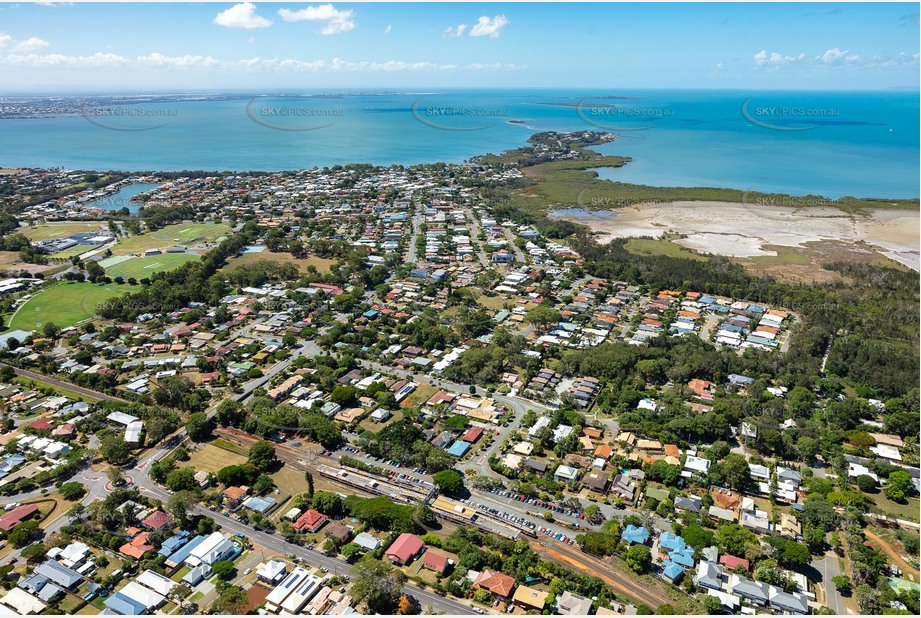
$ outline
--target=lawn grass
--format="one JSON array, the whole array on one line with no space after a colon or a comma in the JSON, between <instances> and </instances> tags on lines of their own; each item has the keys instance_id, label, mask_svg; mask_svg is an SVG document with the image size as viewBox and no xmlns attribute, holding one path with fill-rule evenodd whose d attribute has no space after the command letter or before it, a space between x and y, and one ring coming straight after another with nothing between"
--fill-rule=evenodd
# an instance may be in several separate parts
<instances>
[{"instance_id":1,"label":"lawn grass","mask_svg":"<svg viewBox=\"0 0 921 618\"><path fill-rule=\"evenodd\" d=\"M244 268L257 262L265 260L282 263L292 263L302 272L306 272L308 267L312 265L316 268L319 273L324 274L329 273L331 268L337 261L316 256L312 256L307 258L296 259L287 253L272 253L267 250L259 253L244 253L229 260L227 264L222 270L226 271Z\"/></svg>"},{"instance_id":2,"label":"lawn grass","mask_svg":"<svg viewBox=\"0 0 921 618\"><path fill-rule=\"evenodd\" d=\"M75 233L84 232L108 231L108 227L105 223L95 222L52 222L32 227L25 227L17 230L33 241L38 241L54 239L65 238Z\"/></svg>"},{"instance_id":3,"label":"lawn grass","mask_svg":"<svg viewBox=\"0 0 921 618\"><path fill-rule=\"evenodd\" d=\"M226 224L204 223L178 223L148 233L120 239L117 245L113 249L113 254L118 255L129 253L139 254L148 249L165 248L178 245L191 246L200 243L210 243L227 234L230 228Z\"/></svg>"},{"instance_id":4,"label":"lawn grass","mask_svg":"<svg viewBox=\"0 0 921 618\"><path fill-rule=\"evenodd\" d=\"M224 440L218 439L211 442L202 444L195 450L190 450L189 454L190 458L188 461L179 463L181 467L190 467L198 471L204 471L210 473L214 473L227 466L244 464L247 460L246 456L238 453L235 449L231 450L222 447L218 442L228 442Z\"/></svg>"},{"instance_id":5,"label":"lawn grass","mask_svg":"<svg viewBox=\"0 0 921 618\"><path fill-rule=\"evenodd\" d=\"M919 510L921 510L921 501L918 496L909 497L904 504L895 502L886 497L883 491L870 496L875 503L875 507L870 507L872 511L896 516L898 518L916 522L919 521Z\"/></svg>"},{"instance_id":6,"label":"lawn grass","mask_svg":"<svg viewBox=\"0 0 921 618\"><path fill-rule=\"evenodd\" d=\"M706 261L706 257L694 251L676 244L668 240L658 239L630 238L624 245L625 249L631 253L636 255L655 256L659 255L664 256L696 260L701 261Z\"/></svg>"},{"instance_id":7,"label":"lawn grass","mask_svg":"<svg viewBox=\"0 0 921 618\"><path fill-rule=\"evenodd\" d=\"M96 308L99 303L139 290L138 286L112 284L102 285L85 282L68 282L55 285L40 291L18 309L9 320L5 320L9 329L30 331L40 329L45 323L52 322L63 328L92 317L96 315Z\"/></svg>"},{"instance_id":8,"label":"lawn grass","mask_svg":"<svg viewBox=\"0 0 921 618\"><path fill-rule=\"evenodd\" d=\"M145 257L138 257L117 263L106 269L106 274L111 277L134 278L138 280L148 277L156 272L171 271L188 262L200 260L200 256L190 253L164 253L164 254Z\"/></svg>"}]
</instances>

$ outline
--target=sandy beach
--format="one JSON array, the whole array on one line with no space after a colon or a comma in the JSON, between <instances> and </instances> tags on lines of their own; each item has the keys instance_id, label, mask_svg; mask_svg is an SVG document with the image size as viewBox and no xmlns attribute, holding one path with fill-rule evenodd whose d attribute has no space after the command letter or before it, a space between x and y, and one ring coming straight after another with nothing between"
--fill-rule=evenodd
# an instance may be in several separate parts
<instances>
[{"instance_id":1,"label":"sandy beach","mask_svg":"<svg viewBox=\"0 0 921 618\"><path fill-rule=\"evenodd\" d=\"M640 236L660 237L667 232L687 235L673 242L701 252L738 257L776 255L776 251L763 248L770 245L800 247L805 243L824 240L863 242L879 247L881 253L917 271L921 271L921 215L918 211L869 209L854 217L836 208L828 207L793 208L778 206L715 202L676 202L641 204L618 210L589 212L578 208L551 212L550 217L583 224L599 234L599 241L604 242L617 238Z\"/></svg>"}]
</instances>

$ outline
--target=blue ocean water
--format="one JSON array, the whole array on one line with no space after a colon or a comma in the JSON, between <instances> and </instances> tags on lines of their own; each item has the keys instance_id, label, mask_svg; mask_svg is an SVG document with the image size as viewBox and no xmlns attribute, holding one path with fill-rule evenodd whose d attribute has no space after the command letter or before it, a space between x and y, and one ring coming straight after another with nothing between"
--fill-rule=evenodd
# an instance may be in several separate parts
<instances>
[{"instance_id":1,"label":"blue ocean water","mask_svg":"<svg viewBox=\"0 0 921 618\"><path fill-rule=\"evenodd\" d=\"M626 182L666 186L712 186L830 196L919 197L919 101L917 92L854 93L632 90L583 92L568 90L464 91L429 93L361 93L265 96L235 94L234 98L134 105L127 114L88 114L60 118L0 120L0 166L34 166L105 170L283 170L351 163L404 164L463 161L474 155L522 146L535 131L603 130L621 135L616 141L597 148L606 154L628 155L634 160L623 168L600 171L603 177Z\"/></svg>"}]
</instances>

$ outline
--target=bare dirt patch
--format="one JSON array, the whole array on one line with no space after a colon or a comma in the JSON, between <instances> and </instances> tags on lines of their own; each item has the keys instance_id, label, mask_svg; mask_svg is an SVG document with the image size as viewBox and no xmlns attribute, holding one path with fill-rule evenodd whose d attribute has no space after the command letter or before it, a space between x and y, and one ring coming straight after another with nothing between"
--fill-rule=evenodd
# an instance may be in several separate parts
<instances>
[{"instance_id":1,"label":"bare dirt patch","mask_svg":"<svg viewBox=\"0 0 921 618\"><path fill-rule=\"evenodd\" d=\"M617 210L592 212L575 209L551 213L553 218L584 224L597 233L601 242L617 238L648 236L658 238L669 232L684 235L675 243L698 251L741 258L771 257L779 255L771 246L799 248L821 241L833 241L855 245L862 243L859 250L869 250L897 261L917 271L921 271L921 240L919 211L867 209L855 215L831 207L793 208L777 206L716 202L679 202L643 204Z\"/></svg>"}]
</instances>

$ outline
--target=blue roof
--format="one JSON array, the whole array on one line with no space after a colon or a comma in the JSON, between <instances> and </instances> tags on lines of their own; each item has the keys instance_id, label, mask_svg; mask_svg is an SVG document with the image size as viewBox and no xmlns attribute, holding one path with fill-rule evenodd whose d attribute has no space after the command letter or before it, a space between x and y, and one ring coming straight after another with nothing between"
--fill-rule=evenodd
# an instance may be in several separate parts
<instances>
[{"instance_id":1,"label":"blue roof","mask_svg":"<svg viewBox=\"0 0 921 618\"><path fill-rule=\"evenodd\" d=\"M707 305L712 304L716 302L716 299L712 297L706 295L699 297L698 301L699 303Z\"/></svg>"},{"instance_id":2,"label":"blue roof","mask_svg":"<svg viewBox=\"0 0 921 618\"><path fill-rule=\"evenodd\" d=\"M758 313L764 313L764 308L760 306L752 304L748 306L747 310L751 312Z\"/></svg>"},{"instance_id":3,"label":"blue roof","mask_svg":"<svg viewBox=\"0 0 921 618\"><path fill-rule=\"evenodd\" d=\"M464 455L470 448L470 444L466 442L460 440L456 440L447 450L448 453L459 457Z\"/></svg>"},{"instance_id":4,"label":"blue roof","mask_svg":"<svg viewBox=\"0 0 921 618\"><path fill-rule=\"evenodd\" d=\"M739 326L731 324L724 324L719 327L719 330L723 330L733 332L742 332L742 328Z\"/></svg>"},{"instance_id":5,"label":"blue roof","mask_svg":"<svg viewBox=\"0 0 921 618\"><path fill-rule=\"evenodd\" d=\"M649 531L645 528L629 524L622 533L622 539L632 544L645 544L649 538Z\"/></svg>"},{"instance_id":6,"label":"blue roof","mask_svg":"<svg viewBox=\"0 0 921 618\"><path fill-rule=\"evenodd\" d=\"M677 564L669 560L665 560L663 563L663 574L669 578L669 579L674 580L678 577L684 572L684 568Z\"/></svg>"},{"instance_id":7,"label":"blue roof","mask_svg":"<svg viewBox=\"0 0 921 618\"><path fill-rule=\"evenodd\" d=\"M275 499L271 497L267 497L263 498L254 496L244 501L243 505L247 508L260 513L264 512L270 508L275 503Z\"/></svg>"},{"instance_id":8,"label":"blue roof","mask_svg":"<svg viewBox=\"0 0 921 618\"><path fill-rule=\"evenodd\" d=\"M684 539L665 530L659 537L659 547L670 552L677 550L683 550L686 546Z\"/></svg>"},{"instance_id":9,"label":"blue roof","mask_svg":"<svg viewBox=\"0 0 921 618\"><path fill-rule=\"evenodd\" d=\"M370 318L374 318L380 313L376 310L369 310L363 313L363 317Z\"/></svg>"},{"instance_id":10,"label":"blue roof","mask_svg":"<svg viewBox=\"0 0 921 618\"><path fill-rule=\"evenodd\" d=\"M760 344L769 346L773 347L777 345L776 341L754 335L750 335L747 339L748 342Z\"/></svg>"},{"instance_id":11,"label":"blue roof","mask_svg":"<svg viewBox=\"0 0 921 618\"><path fill-rule=\"evenodd\" d=\"M728 377L728 381L734 384L739 385L751 385L754 381L752 378L745 376L737 374L730 374Z\"/></svg>"},{"instance_id":12,"label":"blue roof","mask_svg":"<svg viewBox=\"0 0 921 618\"><path fill-rule=\"evenodd\" d=\"M168 557L168 562L179 563L185 560L190 554L206 537L206 535L199 535L190 541L177 551Z\"/></svg>"},{"instance_id":13,"label":"blue roof","mask_svg":"<svg viewBox=\"0 0 921 618\"><path fill-rule=\"evenodd\" d=\"M669 555L670 560L675 563L689 568L694 566L693 550L689 547L685 547L684 549L672 551Z\"/></svg>"},{"instance_id":14,"label":"blue roof","mask_svg":"<svg viewBox=\"0 0 921 618\"><path fill-rule=\"evenodd\" d=\"M104 601L105 606L122 615L143 615L147 608L142 604L126 596L119 592L116 592Z\"/></svg>"},{"instance_id":15,"label":"blue roof","mask_svg":"<svg viewBox=\"0 0 921 618\"><path fill-rule=\"evenodd\" d=\"M179 532L163 542L162 546L158 553L162 556L168 556L184 545L189 534L187 531L181 531Z\"/></svg>"}]
</instances>

